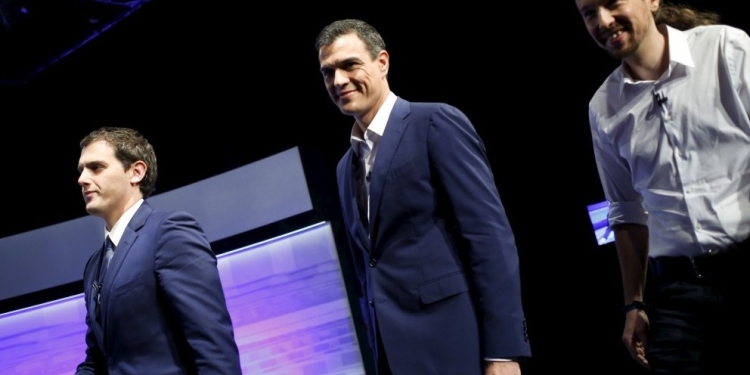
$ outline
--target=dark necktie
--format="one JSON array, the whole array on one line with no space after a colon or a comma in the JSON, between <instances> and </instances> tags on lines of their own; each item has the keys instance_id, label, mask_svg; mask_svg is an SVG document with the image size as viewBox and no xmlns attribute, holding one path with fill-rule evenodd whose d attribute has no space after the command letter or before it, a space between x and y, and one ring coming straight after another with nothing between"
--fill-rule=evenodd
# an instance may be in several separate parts
<instances>
[{"instance_id":1,"label":"dark necktie","mask_svg":"<svg viewBox=\"0 0 750 375\"><path fill-rule=\"evenodd\" d=\"M366 230L369 230L369 191L370 173L367 169L367 163L370 152L369 148L362 144L360 147L360 154L363 154L358 163L357 174L357 182L358 186L357 193L357 199L360 218Z\"/></svg>"},{"instance_id":2,"label":"dark necktie","mask_svg":"<svg viewBox=\"0 0 750 375\"><path fill-rule=\"evenodd\" d=\"M97 320L99 317L99 310L100 304L101 290L105 275L108 268L111 260L113 256L115 247L108 235L105 240L104 247L104 257L102 260L99 273L99 280L94 285L96 292L96 312Z\"/></svg>"},{"instance_id":3,"label":"dark necktie","mask_svg":"<svg viewBox=\"0 0 750 375\"><path fill-rule=\"evenodd\" d=\"M109 264L113 256L114 252L114 245L108 235L105 240L105 246L104 244L105 251L104 258L102 262L100 273L100 279L103 281L105 273L109 266Z\"/></svg>"}]
</instances>

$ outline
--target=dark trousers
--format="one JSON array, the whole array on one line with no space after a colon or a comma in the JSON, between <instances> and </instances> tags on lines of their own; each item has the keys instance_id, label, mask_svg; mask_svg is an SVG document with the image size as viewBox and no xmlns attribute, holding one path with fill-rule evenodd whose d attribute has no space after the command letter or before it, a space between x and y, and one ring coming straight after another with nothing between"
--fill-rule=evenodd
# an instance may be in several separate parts
<instances>
[{"instance_id":1,"label":"dark trousers","mask_svg":"<svg viewBox=\"0 0 750 375\"><path fill-rule=\"evenodd\" d=\"M646 356L653 374L710 375L735 374L744 367L750 358L750 307L746 307L750 301L750 265L745 261L750 259L748 248L741 252L735 251L729 256L710 262L705 266L696 270L692 262L670 258L665 261L652 260L653 277L650 282L648 301L649 332L646 350Z\"/></svg>"}]
</instances>

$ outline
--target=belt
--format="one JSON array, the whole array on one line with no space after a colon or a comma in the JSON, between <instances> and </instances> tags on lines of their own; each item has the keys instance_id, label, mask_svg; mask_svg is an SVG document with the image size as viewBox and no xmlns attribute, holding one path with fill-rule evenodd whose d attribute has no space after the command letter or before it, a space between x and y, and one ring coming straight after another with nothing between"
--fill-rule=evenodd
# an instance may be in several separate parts
<instances>
[{"instance_id":1,"label":"belt","mask_svg":"<svg viewBox=\"0 0 750 375\"><path fill-rule=\"evenodd\" d=\"M714 249L700 255L691 257L683 256L663 256L651 258L651 265L650 269L656 277L660 279L683 280L696 280L705 279L720 275L726 272L733 272L732 269L739 267L747 266L746 260L750 250L750 240L744 240L743 242L721 249Z\"/></svg>"}]
</instances>

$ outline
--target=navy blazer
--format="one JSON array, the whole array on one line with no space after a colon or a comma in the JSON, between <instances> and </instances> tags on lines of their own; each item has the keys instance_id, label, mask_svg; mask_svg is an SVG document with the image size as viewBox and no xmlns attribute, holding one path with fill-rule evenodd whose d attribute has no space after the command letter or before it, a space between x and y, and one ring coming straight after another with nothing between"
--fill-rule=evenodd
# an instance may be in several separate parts
<instances>
[{"instance_id":1,"label":"navy blazer","mask_svg":"<svg viewBox=\"0 0 750 375\"><path fill-rule=\"evenodd\" d=\"M359 167L357 155L350 148L337 165L337 180L344 219L356 273L362 287L369 338L377 361L376 335L380 335L392 370L397 374L482 374L483 358L523 358L531 355L521 297L518 257L514 237L499 196L483 144L467 117L458 109L442 103L413 103L398 98L379 143L370 178L370 207L369 230L363 226L357 203L356 171Z\"/></svg>"},{"instance_id":2,"label":"navy blazer","mask_svg":"<svg viewBox=\"0 0 750 375\"><path fill-rule=\"evenodd\" d=\"M129 223L116 249L101 287L100 306L100 318L96 316L96 291L93 285L97 280L103 250L95 251L86 265L84 275L84 291L87 313L86 358L77 368L76 375L93 374L130 375L214 374L241 375L241 370L238 350L217 267L217 260L202 229L192 216L184 212L167 212L153 209L145 200Z\"/></svg>"}]
</instances>

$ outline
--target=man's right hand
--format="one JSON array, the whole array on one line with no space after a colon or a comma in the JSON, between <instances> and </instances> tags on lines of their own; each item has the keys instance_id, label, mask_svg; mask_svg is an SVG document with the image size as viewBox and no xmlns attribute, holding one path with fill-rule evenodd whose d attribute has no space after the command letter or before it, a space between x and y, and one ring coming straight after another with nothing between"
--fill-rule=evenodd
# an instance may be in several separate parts
<instances>
[{"instance_id":1,"label":"man's right hand","mask_svg":"<svg viewBox=\"0 0 750 375\"><path fill-rule=\"evenodd\" d=\"M642 310L632 310L627 313L625 323L622 339L632 358L641 365L648 369L649 367L646 357L645 348L647 341L647 334L649 322L646 312Z\"/></svg>"}]
</instances>

